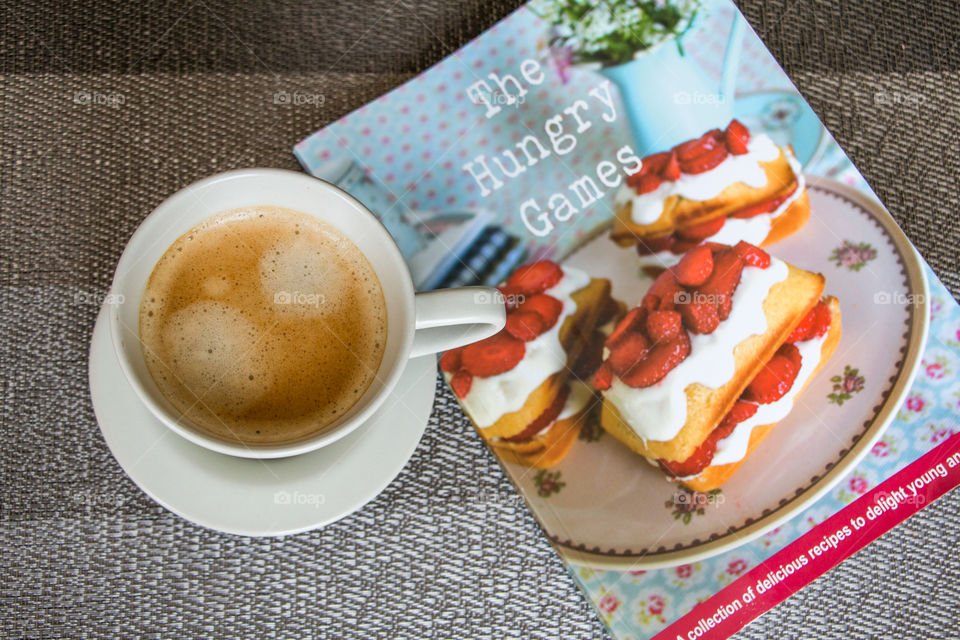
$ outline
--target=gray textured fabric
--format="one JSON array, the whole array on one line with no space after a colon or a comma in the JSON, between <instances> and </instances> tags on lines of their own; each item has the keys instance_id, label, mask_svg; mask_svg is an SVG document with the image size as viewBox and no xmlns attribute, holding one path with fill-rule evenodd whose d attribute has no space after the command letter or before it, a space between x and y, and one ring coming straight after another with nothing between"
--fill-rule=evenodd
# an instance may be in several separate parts
<instances>
[{"instance_id":1,"label":"gray textured fabric","mask_svg":"<svg viewBox=\"0 0 960 640\"><path fill-rule=\"evenodd\" d=\"M124 243L141 219L168 194L200 177L239 166L298 167L289 150L298 139L425 69L508 13L517 2L326 2L220 3L191 0L141 6L125 2L60 6L53 3L0 3L0 367L3 373L0 431L0 629L6 637L598 637L605 631L499 470L446 393L440 393L423 442L397 480L365 509L321 531L275 540L248 540L202 530L157 507L124 476L99 435L90 404L86 376L87 347L97 308L91 301L104 292ZM742 4L745 13L955 295L960 291L958 223L960 16L953 1L837 3L751 0ZM959 637L960 492L955 491L741 632L743 638ZM276 91L322 93L322 107L274 104ZM906 98L890 104L875 98L879 90Z\"/></svg>"}]
</instances>

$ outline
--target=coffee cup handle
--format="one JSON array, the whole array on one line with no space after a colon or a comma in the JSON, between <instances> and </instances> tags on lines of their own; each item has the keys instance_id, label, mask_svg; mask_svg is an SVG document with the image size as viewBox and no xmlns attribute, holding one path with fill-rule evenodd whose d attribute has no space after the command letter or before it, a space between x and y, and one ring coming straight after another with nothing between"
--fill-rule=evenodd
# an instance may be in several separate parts
<instances>
[{"instance_id":1,"label":"coffee cup handle","mask_svg":"<svg viewBox=\"0 0 960 640\"><path fill-rule=\"evenodd\" d=\"M457 288L418 292L415 297L415 333L410 357L416 357L448 350L484 339L500 331L505 326L506 310L500 291L491 287L462 287Z\"/></svg>"}]
</instances>

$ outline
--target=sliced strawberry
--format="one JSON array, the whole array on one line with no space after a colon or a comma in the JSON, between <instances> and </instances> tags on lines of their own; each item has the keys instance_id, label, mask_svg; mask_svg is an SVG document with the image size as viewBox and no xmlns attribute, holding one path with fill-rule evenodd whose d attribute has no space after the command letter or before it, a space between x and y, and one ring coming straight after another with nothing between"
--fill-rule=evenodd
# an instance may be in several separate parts
<instances>
[{"instance_id":1,"label":"sliced strawberry","mask_svg":"<svg viewBox=\"0 0 960 640\"><path fill-rule=\"evenodd\" d=\"M768 253L754 245L741 240L734 247L734 249L746 265L763 269L766 269L770 264L770 257Z\"/></svg>"},{"instance_id":2,"label":"sliced strawberry","mask_svg":"<svg viewBox=\"0 0 960 640\"><path fill-rule=\"evenodd\" d=\"M564 386L548 407L519 433L505 439L512 442L516 442L526 440L532 438L556 420L556 419L562 411L570 391L569 386Z\"/></svg>"},{"instance_id":3,"label":"sliced strawberry","mask_svg":"<svg viewBox=\"0 0 960 640\"><path fill-rule=\"evenodd\" d=\"M678 230L675 232L679 239L700 241L708 238L714 235L722 229L725 223L725 217L722 216Z\"/></svg>"},{"instance_id":4,"label":"sliced strawberry","mask_svg":"<svg viewBox=\"0 0 960 640\"><path fill-rule=\"evenodd\" d=\"M497 287L504 300L504 303L508 311L516 308L524 296L523 292L519 289L505 284Z\"/></svg>"},{"instance_id":5,"label":"sliced strawberry","mask_svg":"<svg viewBox=\"0 0 960 640\"><path fill-rule=\"evenodd\" d=\"M451 387L457 396L462 399L467 396L471 388L473 379L473 375L464 370L458 370L451 378L450 383Z\"/></svg>"},{"instance_id":6,"label":"sliced strawberry","mask_svg":"<svg viewBox=\"0 0 960 640\"><path fill-rule=\"evenodd\" d=\"M642 195L654 191L659 188L663 181L659 175L652 173L641 177L636 183L634 188L637 193Z\"/></svg>"},{"instance_id":7,"label":"sliced strawberry","mask_svg":"<svg viewBox=\"0 0 960 640\"><path fill-rule=\"evenodd\" d=\"M669 157L669 152L659 152L644 157L641 161L641 168L638 174L634 174L633 178L638 181L641 176L661 173Z\"/></svg>"},{"instance_id":8,"label":"sliced strawberry","mask_svg":"<svg viewBox=\"0 0 960 640\"><path fill-rule=\"evenodd\" d=\"M742 155L748 152L748 145L750 138L749 130L741 123L734 118L728 125L723 135L725 144L730 153L734 155Z\"/></svg>"},{"instance_id":9,"label":"sliced strawberry","mask_svg":"<svg viewBox=\"0 0 960 640\"><path fill-rule=\"evenodd\" d=\"M793 343L806 340L814 325L816 317L816 306L806 314L787 339L786 343Z\"/></svg>"},{"instance_id":10,"label":"sliced strawberry","mask_svg":"<svg viewBox=\"0 0 960 640\"><path fill-rule=\"evenodd\" d=\"M815 318L814 325L807 339L819 338L827 333L832 322L832 315L830 310L824 301L819 301L814 308Z\"/></svg>"},{"instance_id":11,"label":"sliced strawberry","mask_svg":"<svg viewBox=\"0 0 960 640\"><path fill-rule=\"evenodd\" d=\"M627 177L626 181L629 186L635 188L639 183L640 179L647 175L660 173L666 161L669 154L668 152L661 152L642 158L641 163L641 167L639 171Z\"/></svg>"},{"instance_id":12,"label":"sliced strawberry","mask_svg":"<svg viewBox=\"0 0 960 640\"><path fill-rule=\"evenodd\" d=\"M677 145L673 150L676 154L680 162L688 161L708 153L721 146L719 139L720 134L719 130L715 129L704 134L700 137Z\"/></svg>"},{"instance_id":13,"label":"sliced strawberry","mask_svg":"<svg viewBox=\"0 0 960 640\"><path fill-rule=\"evenodd\" d=\"M716 443L722 438L713 435L718 429L714 429L689 458L683 461L670 461L663 459L658 460L658 464L667 475L674 477L685 477L698 475L702 471L709 466L716 452Z\"/></svg>"},{"instance_id":14,"label":"sliced strawberry","mask_svg":"<svg viewBox=\"0 0 960 640\"><path fill-rule=\"evenodd\" d=\"M680 178L682 174L676 152L671 152L660 172L660 176L665 180L670 181L674 181Z\"/></svg>"},{"instance_id":15,"label":"sliced strawberry","mask_svg":"<svg viewBox=\"0 0 960 640\"><path fill-rule=\"evenodd\" d=\"M600 391L604 391L610 388L612 384L612 377L613 375L611 365L607 362L603 362L594 374L592 383L594 388Z\"/></svg>"},{"instance_id":16,"label":"sliced strawberry","mask_svg":"<svg viewBox=\"0 0 960 640\"><path fill-rule=\"evenodd\" d=\"M454 373L462 368L461 358L463 347L458 347L460 348L451 349L443 353L440 358L439 365L441 370L448 373Z\"/></svg>"},{"instance_id":17,"label":"sliced strawberry","mask_svg":"<svg viewBox=\"0 0 960 640\"><path fill-rule=\"evenodd\" d=\"M650 311L658 309L663 310L671 310L683 298L680 294L684 293L671 270L666 270L656 279L641 301L641 306Z\"/></svg>"},{"instance_id":18,"label":"sliced strawberry","mask_svg":"<svg viewBox=\"0 0 960 640\"><path fill-rule=\"evenodd\" d=\"M716 453L716 446L719 441L731 434L737 423L725 419L712 431L690 457L683 461L669 461L662 459L658 460L660 467L669 475L676 477L684 477L697 475L710 465ZM744 403L749 404L756 410L756 404Z\"/></svg>"},{"instance_id":19,"label":"sliced strawberry","mask_svg":"<svg viewBox=\"0 0 960 640\"><path fill-rule=\"evenodd\" d=\"M832 321L832 315L828 306L821 300L808 312L787 339L787 343L792 343L799 342L821 337L827 333Z\"/></svg>"},{"instance_id":20,"label":"sliced strawberry","mask_svg":"<svg viewBox=\"0 0 960 640\"><path fill-rule=\"evenodd\" d=\"M703 284L709 276L713 269L713 257L712 252L707 246L698 246L687 252L677 265L672 268L674 274L678 283L685 286L697 286Z\"/></svg>"},{"instance_id":21,"label":"sliced strawberry","mask_svg":"<svg viewBox=\"0 0 960 640\"><path fill-rule=\"evenodd\" d=\"M511 335L525 342L531 341L541 334L545 329L546 322L537 312L530 310L522 309L509 313L506 320L505 330Z\"/></svg>"},{"instance_id":22,"label":"sliced strawberry","mask_svg":"<svg viewBox=\"0 0 960 640\"><path fill-rule=\"evenodd\" d=\"M716 306L719 319L722 321L728 318L732 310L732 296L720 296Z\"/></svg>"},{"instance_id":23,"label":"sliced strawberry","mask_svg":"<svg viewBox=\"0 0 960 640\"><path fill-rule=\"evenodd\" d=\"M748 219L764 213L769 213L775 210L795 192L797 188L796 182L790 192L747 207L730 214L730 217L742 219Z\"/></svg>"},{"instance_id":24,"label":"sliced strawberry","mask_svg":"<svg viewBox=\"0 0 960 640\"><path fill-rule=\"evenodd\" d=\"M708 466L715 454L716 444L716 440L711 437L712 433L694 452L687 460L681 461L669 461L661 458L657 461L660 467L668 476L675 477L685 477L698 475L704 469Z\"/></svg>"},{"instance_id":25,"label":"sliced strawberry","mask_svg":"<svg viewBox=\"0 0 960 640\"><path fill-rule=\"evenodd\" d=\"M671 249L675 241L675 237L671 234L668 235L650 238L644 238L639 240L636 246L637 251L640 256L648 255Z\"/></svg>"},{"instance_id":26,"label":"sliced strawberry","mask_svg":"<svg viewBox=\"0 0 960 640\"><path fill-rule=\"evenodd\" d=\"M641 322L645 319L645 311L640 307L634 307L628 311L615 327L604 343L607 348L612 348L624 337L628 334L641 326Z\"/></svg>"},{"instance_id":27,"label":"sliced strawberry","mask_svg":"<svg viewBox=\"0 0 960 640\"><path fill-rule=\"evenodd\" d=\"M687 161L680 160L681 170L685 173L693 175L704 173L716 167L728 157L729 153L724 145L720 145L703 154Z\"/></svg>"},{"instance_id":28,"label":"sliced strawberry","mask_svg":"<svg viewBox=\"0 0 960 640\"><path fill-rule=\"evenodd\" d=\"M743 400L737 400L731 409L721 421L718 427L728 428L736 425L755 415L758 409L758 405L754 403Z\"/></svg>"},{"instance_id":29,"label":"sliced strawberry","mask_svg":"<svg viewBox=\"0 0 960 640\"><path fill-rule=\"evenodd\" d=\"M577 359L571 368L573 374L577 379L584 380L588 380L599 367L603 359L603 350L605 338L604 334L599 331L594 331L589 339L582 349Z\"/></svg>"},{"instance_id":30,"label":"sliced strawberry","mask_svg":"<svg viewBox=\"0 0 960 640\"><path fill-rule=\"evenodd\" d=\"M692 301L678 306L684 325L692 332L698 334L709 334L716 330L720 321L718 310L715 304L708 302Z\"/></svg>"},{"instance_id":31,"label":"sliced strawberry","mask_svg":"<svg viewBox=\"0 0 960 640\"><path fill-rule=\"evenodd\" d=\"M716 305L720 321L725 320L729 315L732 305L732 297L740 280L744 264L738 254L731 248L725 247L714 252L714 268L707 281L697 288L697 292L708 297L700 301L712 302Z\"/></svg>"},{"instance_id":32,"label":"sliced strawberry","mask_svg":"<svg viewBox=\"0 0 960 640\"><path fill-rule=\"evenodd\" d=\"M504 331L502 331L486 339L466 346L462 353L462 367L471 374L481 377L490 377L513 369L523 358L525 354L525 343Z\"/></svg>"},{"instance_id":33,"label":"sliced strawberry","mask_svg":"<svg viewBox=\"0 0 960 640\"><path fill-rule=\"evenodd\" d=\"M784 200L779 198L775 198L746 207L730 214L730 217L740 219L747 219L755 217L761 214L773 212Z\"/></svg>"},{"instance_id":34,"label":"sliced strawberry","mask_svg":"<svg viewBox=\"0 0 960 640\"><path fill-rule=\"evenodd\" d=\"M556 285L563 277L563 270L555 263L548 260L542 260L518 268L506 281L506 285L520 294L528 295L544 291Z\"/></svg>"},{"instance_id":35,"label":"sliced strawberry","mask_svg":"<svg viewBox=\"0 0 960 640\"><path fill-rule=\"evenodd\" d=\"M690 354L690 341L685 331L680 333L674 340L654 345L649 351L646 358L637 363L624 375L619 376L626 385L636 388L648 387L657 383Z\"/></svg>"},{"instance_id":36,"label":"sliced strawberry","mask_svg":"<svg viewBox=\"0 0 960 640\"><path fill-rule=\"evenodd\" d=\"M683 477L697 475L712 463L716 450L716 446L719 441L729 436L733 431L736 425L754 415L759 407L754 403L738 400L733 407L689 458L683 461L668 461L662 459L658 461L662 469L667 473L675 477Z\"/></svg>"},{"instance_id":37,"label":"sliced strawberry","mask_svg":"<svg viewBox=\"0 0 960 640\"><path fill-rule=\"evenodd\" d=\"M628 334L621 339L611 351L607 361L615 374L621 376L649 354L650 343L641 332L637 331Z\"/></svg>"},{"instance_id":38,"label":"sliced strawberry","mask_svg":"<svg viewBox=\"0 0 960 640\"><path fill-rule=\"evenodd\" d=\"M540 315L544 322L544 327L542 331L546 331L552 328L556 323L563 310L563 304L560 300L549 295L540 293L533 295L525 299L523 303L518 307L518 311L529 311L534 312Z\"/></svg>"},{"instance_id":39,"label":"sliced strawberry","mask_svg":"<svg viewBox=\"0 0 960 640\"><path fill-rule=\"evenodd\" d=\"M802 362L802 357L797 346L790 344L782 344L777 353L788 358L793 363L799 373Z\"/></svg>"},{"instance_id":40,"label":"sliced strawberry","mask_svg":"<svg viewBox=\"0 0 960 640\"><path fill-rule=\"evenodd\" d=\"M674 339L682 329L682 323L680 313L672 310L658 310L649 312L646 322L647 335L655 343L667 341Z\"/></svg>"},{"instance_id":41,"label":"sliced strawberry","mask_svg":"<svg viewBox=\"0 0 960 640\"><path fill-rule=\"evenodd\" d=\"M764 366L742 394L741 398L745 400L763 404L771 403L783 397L792 386L799 370L799 352L793 344L784 344L770 360Z\"/></svg>"}]
</instances>

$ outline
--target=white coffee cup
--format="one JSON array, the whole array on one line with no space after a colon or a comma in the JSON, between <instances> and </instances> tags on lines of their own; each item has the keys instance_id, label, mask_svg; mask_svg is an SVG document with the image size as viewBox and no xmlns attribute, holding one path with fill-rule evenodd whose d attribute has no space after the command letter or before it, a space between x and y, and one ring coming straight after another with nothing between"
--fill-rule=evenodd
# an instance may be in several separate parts
<instances>
[{"instance_id":1,"label":"white coffee cup","mask_svg":"<svg viewBox=\"0 0 960 640\"><path fill-rule=\"evenodd\" d=\"M296 455L322 447L354 431L382 405L397 383L409 358L432 354L486 338L504 327L506 311L495 288L469 287L416 293L407 264L394 241L380 221L356 199L333 185L301 173L272 169L245 169L215 175L188 186L165 200L147 217L131 237L119 261L111 289L109 323L113 345L127 380L149 410L173 431L196 444L221 453L248 458L275 458ZM338 420L316 434L290 443L255 445L221 439L193 425L162 394L147 369L139 337L139 306L147 281L160 257L182 234L216 214L240 207L273 206L298 211L315 217L340 229L370 261L382 286L388 317L387 341L377 376L358 402Z\"/></svg>"}]
</instances>

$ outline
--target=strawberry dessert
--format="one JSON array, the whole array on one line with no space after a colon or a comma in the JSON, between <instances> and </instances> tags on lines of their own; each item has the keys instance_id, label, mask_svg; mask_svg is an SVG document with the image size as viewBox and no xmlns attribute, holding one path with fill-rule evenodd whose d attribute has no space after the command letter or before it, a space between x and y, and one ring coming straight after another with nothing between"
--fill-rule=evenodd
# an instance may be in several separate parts
<instances>
[{"instance_id":1,"label":"strawberry dessert","mask_svg":"<svg viewBox=\"0 0 960 640\"><path fill-rule=\"evenodd\" d=\"M600 363L602 342L585 336L595 336L597 326L609 321L618 308L611 298L609 280L591 278L584 272L544 260L518 268L500 288L507 311L506 325L500 332L482 341L445 352L440 358L440 368L472 423L489 444L515 461L537 467L555 461L558 452L565 453L574 438L568 432L577 430L593 402L593 390L586 384L577 384L579 377L589 377Z\"/></svg>"},{"instance_id":2,"label":"strawberry dessert","mask_svg":"<svg viewBox=\"0 0 960 640\"><path fill-rule=\"evenodd\" d=\"M617 439L686 484L714 488L720 476L701 477L707 467L737 463L745 457L754 426L780 420L791 409L793 398L823 359L820 352L828 332L834 325L839 336L839 309L818 301L823 289L823 276L795 268L754 245L741 241L732 246L709 242L689 249L676 264L659 275L636 306L625 314L605 341L603 361L593 376L593 385L603 396L602 425Z\"/></svg>"},{"instance_id":3,"label":"strawberry dessert","mask_svg":"<svg viewBox=\"0 0 960 640\"><path fill-rule=\"evenodd\" d=\"M634 246L639 254L641 266L653 274L674 265L686 251L706 241L732 245L742 240L758 246L770 244L798 230L809 218L809 202L800 165L789 147L778 147L766 134L752 134L740 121L734 120L723 130L715 129L671 149L642 158L640 170L628 178L616 197L617 216L612 234L613 239L622 246Z\"/></svg>"}]
</instances>

